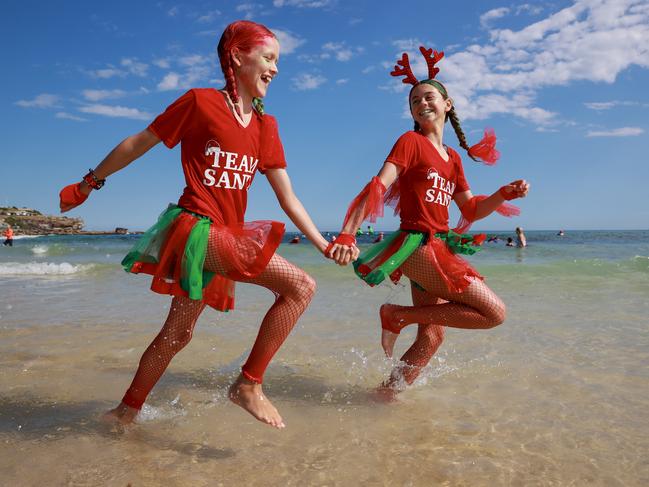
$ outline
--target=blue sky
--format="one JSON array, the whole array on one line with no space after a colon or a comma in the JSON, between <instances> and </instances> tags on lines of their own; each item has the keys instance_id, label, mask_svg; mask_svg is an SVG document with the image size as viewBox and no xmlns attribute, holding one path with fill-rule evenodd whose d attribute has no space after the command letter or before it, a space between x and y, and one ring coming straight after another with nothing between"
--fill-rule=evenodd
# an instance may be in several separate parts
<instances>
[{"instance_id":1,"label":"blue sky","mask_svg":"<svg viewBox=\"0 0 649 487\"><path fill-rule=\"evenodd\" d=\"M527 178L533 186L530 195L519 203L523 214L512 221L496 215L475 224L474 229L510 229L519 224L528 229L649 229L649 160L649 4L644 0L593 0L522 3L503 1L411 2L320 0L153 2L39 2L10 0L4 4L0 30L3 73L1 85L0 205L29 206L54 215L58 210L58 191L96 165L123 138L142 129L189 87L223 86L214 48L224 27L233 20L247 18L263 23L278 34L282 48L279 76L274 80L265 102L267 111L277 117L295 190L321 230L337 229L349 202L378 169L398 136L410 128L405 87L388 74L403 51L410 51L417 75L423 76L423 63L416 51L420 43L446 52L438 77L447 84L470 142L479 140L484 126L495 127L502 156L496 167L484 167L465 158L465 172L475 194L490 193L512 179ZM87 229L109 229L119 226L145 230L168 203L176 201L183 187L179 147L170 151L161 144L112 178L82 206L69 214L84 218ZM262 174L251 187L247 219L276 219L287 222ZM377 228L395 229L397 220L388 215ZM452 130L447 130L444 142L458 148Z\"/></svg>"}]
</instances>

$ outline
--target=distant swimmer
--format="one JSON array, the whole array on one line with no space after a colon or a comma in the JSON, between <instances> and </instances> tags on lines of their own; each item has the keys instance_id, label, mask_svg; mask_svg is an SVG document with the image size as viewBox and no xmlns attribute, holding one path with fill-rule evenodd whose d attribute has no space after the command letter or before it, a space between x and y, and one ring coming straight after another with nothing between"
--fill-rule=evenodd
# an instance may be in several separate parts
<instances>
[{"instance_id":1,"label":"distant swimmer","mask_svg":"<svg viewBox=\"0 0 649 487\"><path fill-rule=\"evenodd\" d=\"M367 228L367 234L370 235L374 235L374 230L372 226L368 225Z\"/></svg>"},{"instance_id":2,"label":"distant swimmer","mask_svg":"<svg viewBox=\"0 0 649 487\"><path fill-rule=\"evenodd\" d=\"M296 244L300 243L300 236L294 236L289 242L289 244Z\"/></svg>"},{"instance_id":3,"label":"distant swimmer","mask_svg":"<svg viewBox=\"0 0 649 487\"><path fill-rule=\"evenodd\" d=\"M3 243L4 246L8 246L12 247L13 245L13 241L14 233L12 227L9 225L7 225L7 228L4 232L5 241Z\"/></svg>"},{"instance_id":4,"label":"distant swimmer","mask_svg":"<svg viewBox=\"0 0 649 487\"><path fill-rule=\"evenodd\" d=\"M383 241L384 237L384 232L379 232L378 236L375 239L373 243L377 243Z\"/></svg>"},{"instance_id":5,"label":"distant swimmer","mask_svg":"<svg viewBox=\"0 0 649 487\"><path fill-rule=\"evenodd\" d=\"M565 236L565 234L564 230L559 230L559 233L558 231L557 236Z\"/></svg>"},{"instance_id":6,"label":"distant swimmer","mask_svg":"<svg viewBox=\"0 0 649 487\"><path fill-rule=\"evenodd\" d=\"M516 227L516 246L520 248L523 248L527 246L526 238L524 233L522 227Z\"/></svg>"},{"instance_id":7,"label":"distant swimmer","mask_svg":"<svg viewBox=\"0 0 649 487\"><path fill-rule=\"evenodd\" d=\"M512 237L508 237L507 240L506 246L510 247L514 247L515 245Z\"/></svg>"}]
</instances>

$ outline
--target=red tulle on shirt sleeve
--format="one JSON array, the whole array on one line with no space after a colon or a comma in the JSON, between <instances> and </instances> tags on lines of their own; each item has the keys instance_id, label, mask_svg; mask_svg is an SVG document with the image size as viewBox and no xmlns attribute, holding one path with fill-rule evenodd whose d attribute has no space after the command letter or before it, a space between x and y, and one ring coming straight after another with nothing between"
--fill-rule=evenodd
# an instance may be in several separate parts
<instances>
[{"instance_id":1,"label":"red tulle on shirt sleeve","mask_svg":"<svg viewBox=\"0 0 649 487\"><path fill-rule=\"evenodd\" d=\"M477 160L480 160L488 165L494 165L500 156L499 152L496 148L496 135L494 130L490 128L486 128L484 132L484 136L482 140L476 144L470 147L468 152L471 157Z\"/></svg>"},{"instance_id":2,"label":"red tulle on shirt sleeve","mask_svg":"<svg viewBox=\"0 0 649 487\"><path fill-rule=\"evenodd\" d=\"M488 195L475 195L460 208L460 210L462 215L457 225L453 230L454 232L462 234L467 232L476 219L477 207L478 203L488 198ZM494 210L502 216L509 217L520 215L520 209L509 203L505 202Z\"/></svg>"},{"instance_id":3,"label":"red tulle on shirt sleeve","mask_svg":"<svg viewBox=\"0 0 649 487\"><path fill-rule=\"evenodd\" d=\"M386 188L376 175L363 189L350 204L344 220L343 229L356 211L360 211L363 217L363 221L367 219L371 222L376 222L377 217L383 217L383 198Z\"/></svg>"}]
</instances>

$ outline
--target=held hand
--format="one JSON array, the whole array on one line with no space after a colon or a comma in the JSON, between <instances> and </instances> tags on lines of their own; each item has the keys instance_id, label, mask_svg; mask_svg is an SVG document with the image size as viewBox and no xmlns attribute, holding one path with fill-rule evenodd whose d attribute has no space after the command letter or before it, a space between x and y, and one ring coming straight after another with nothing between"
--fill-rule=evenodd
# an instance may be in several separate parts
<instances>
[{"instance_id":1,"label":"held hand","mask_svg":"<svg viewBox=\"0 0 649 487\"><path fill-rule=\"evenodd\" d=\"M91 189L83 180L82 182L69 185L62 189L60 193L60 211L63 213L68 211L82 204L87 198L91 190Z\"/></svg>"},{"instance_id":2,"label":"held hand","mask_svg":"<svg viewBox=\"0 0 649 487\"><path fill-rule=\"evenodd\" d=\"M508 201L513 199L526 197L529 191L530 185L526 180L516 180L500 188L499 193L504 199Z\"/></svg>"},{"instance_id":3,"label":"held hand","mask_svg":"<svg viewBox=\"0 0 649 487\"><path fill-rule=\"evenodd\" d=\"M355 245L351 246L341 245L336 247L333 252L333 258L336 263L341 266L345 266L358 257L359 251Z\"/></svg>"}]
</instances>

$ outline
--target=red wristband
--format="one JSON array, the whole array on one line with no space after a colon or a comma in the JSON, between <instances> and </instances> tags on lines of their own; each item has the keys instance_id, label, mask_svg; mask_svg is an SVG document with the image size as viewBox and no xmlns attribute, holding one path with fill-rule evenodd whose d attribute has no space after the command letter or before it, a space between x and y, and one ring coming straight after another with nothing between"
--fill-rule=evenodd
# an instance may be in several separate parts
<instances>
[{"instance_id":1,"label":"red wristband","mask_svg":"<svg viewBox=\"0 0 649 487\"><path fill-rule=\"evenodd\" d=\"M93 170L89 168L89 172L82 179L93 189L98 190L102 188L105 183L105 179L98 179Z\"/></svg>"},{"instance_id":2,"label":"red wristband","mask_svg":"<svg viewBox=\"0 0 649 487\"><path fill-rule=\"evenodd\" d=\"M351 246L356 244L356 240L355 236L347 233L340 233L336 238L334 242L332 243L336 244L348 246Z\"/></svg>"}]
</instances>

